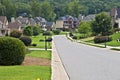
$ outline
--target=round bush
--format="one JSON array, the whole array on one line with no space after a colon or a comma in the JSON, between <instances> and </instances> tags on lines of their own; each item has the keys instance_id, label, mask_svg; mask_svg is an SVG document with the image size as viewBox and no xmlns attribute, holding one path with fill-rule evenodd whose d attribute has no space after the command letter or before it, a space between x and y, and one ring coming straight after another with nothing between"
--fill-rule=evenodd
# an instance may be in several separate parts
<instances>
[{"instance_id":1,"label":"round bush","mask_svg":"<svg viewBox=\"0 0 120 80\"><path fill-rule=\"evenodd\" d=\"M18 39L9 37L0 37L0 65L19 65L24 61L25 53L25 47L23 43Z\"/></svg>"},{"instance_id":2,"label":"round bush","mask_svg":"<svg viewBox=\"0 0 120 80\"><path fill-rule=\"evenodd\" d=\"M23 33L17 30L14 30L10 32L10 35L11 37L20 38L22 34Z\"/></svg>"},{"instance_id":3,"label":"round bush","mask_svg":"<svg viewBox=\"0 0 120 80\"><path fill-rule=\"evenodd\" d=\"M73 35L75 36L72 36L73 39L77 39L77 36Z\"/></svg>"},{"instance_id":4,"label":"round bush","mask_svg":"<svg viewBox=\"0 0 120 80\"><path fill-rule=\"evenodd\" d=\"M24 46L29 46L30 45L32 41L30 37L26 36L22 36L24 37L20 37L20 40L26 45Z\"/></svg>"},{"instance_id":5,"label":"round bush","mask_svg":"<svg viewBox=\"0 0 120 80\"><path fill-rule=\"evenodd\" d=\"M60 34L60 30L53 30L53 32L55 35L59 35Z\"/></svg>"}]
</instances>

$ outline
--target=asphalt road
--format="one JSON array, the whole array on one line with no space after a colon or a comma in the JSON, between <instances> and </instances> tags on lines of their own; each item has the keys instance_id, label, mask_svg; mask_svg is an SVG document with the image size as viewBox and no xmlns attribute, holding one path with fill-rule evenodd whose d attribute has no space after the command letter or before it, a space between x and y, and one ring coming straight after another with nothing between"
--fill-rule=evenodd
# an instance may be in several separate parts
<instances>
[{"instance_id":1,"label":"asphalt road","mask_svg":"<svg viewBox=\"0 0 120 80\"><path fill-rule=\"evenodd\" d=\"M113 51L106 49L98 48L85 45L74 42L69 41L65 36L55 36L53 40L54 40L56 47L58 51L60 57L70 78L70 80L120 80L120 53L118 52Z\"/></svg>"}]
</instances>

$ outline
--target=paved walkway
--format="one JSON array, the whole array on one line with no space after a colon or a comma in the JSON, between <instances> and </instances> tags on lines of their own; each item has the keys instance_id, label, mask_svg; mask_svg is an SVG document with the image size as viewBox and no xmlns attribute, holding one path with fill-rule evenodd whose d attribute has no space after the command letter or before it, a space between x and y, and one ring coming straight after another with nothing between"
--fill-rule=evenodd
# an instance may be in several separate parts
<instances>
[{"instance_id":1,"label":"paved walkway","mask_svg":"<svg viewBox=\"0 0 120 80\"><path fill-rule=\"evenodd\" d=\"M69 80L69 78L67 74L61 61L59 56L58 55L57 50L56 50L54 42L52 44L52 65L51 63L52 69L52 75L51 80Z\"/></svg>"},{"instance_id":2,"label":"paved walkway","mask_svg":"<svg viewBox=\"0 0 120 80\"><path fill-rule=\"evenodd\" d=\"M92 46L88 46L83 44L78 43L69 41L65 36L55 36L53 40L55 41L55 44L57 48L58 53L59 51L59 56L60 56L63 63L70 78L70 80L120 80L120 53L115 51L109 50L106 48L97 48ZM62 80L64 79L59 79Z\"/></svg>"},{"instance_id":3,"label":"paved walkway","mask_svg":"<svg viewBox=\"0 0 120 80\"><path fill-rule=\"evenodd\" d=\"M30 50L44 50L46 49L40 48L27 48ZM52 52L52 49L48 49L46 50L51 50Z\"/></svg>"}]
</instances>

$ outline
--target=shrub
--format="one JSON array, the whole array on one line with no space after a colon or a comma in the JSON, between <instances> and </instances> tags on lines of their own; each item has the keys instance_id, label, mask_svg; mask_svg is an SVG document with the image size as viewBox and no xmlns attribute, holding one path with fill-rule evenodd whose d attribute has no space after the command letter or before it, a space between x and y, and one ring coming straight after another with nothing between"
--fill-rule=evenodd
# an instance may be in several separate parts
<instances>
[{"instance_id":1,"label":"shrub","mask_svg":"<svg viewBox=\"0 0 120 80\"><path fill-rule=\"evenodd\" d=\"M20 38L22 34L23 33L17 30L14 30L10 32L10 35L11 37Z\"/></svg>"},{"instance_id":2,"label":"shrub","mask_svg":"<svg viewBox=\"0 0 120 80\"><path fill-rule=\"evenodd\" d=\"M77 39L77 36L72 36L73 39Z\"/></svg>"},{"instance_id":3,"label":"shrub","mask_svg":"<svg viewBox=\"0 0 120 80\"><path fill-rule=\"evenodd\" d=\"M46 42L51 42L52 40L52 38L48 38L47 40L46 38Z\"/></svg>"},{"instance_id":4,"label":"shrub","mask_svg":"<svg viewBox=\"0 0 120 80\"><path fill-rule=\"evenodd\" d=\"M30 46L37 46L37 44L33 44Z\"/></svg>"},{"instance_id":5,"label":"shrub","mask_svg":"<svg viewBox=\"0 0 120 80\"><path fill-rule=\"evenodd\" d=\"M53 33L56 35L60 34L60 30L53 30Z\"/></svg>"},{"instance_id":6,"label":"shrub","mask_svg":"<svg viewBox=\"0 0 120 80\"><path fill-rule=\"evenodd\" d=\"M24 35L28 36L32 36L33 34L33 28L30 26L28 26L24 28L23 33Z\"/></svg>"},{"instance_id":7,"label":"shrub","mask_svg":"<svg viewBox=\"0 0 120 80\"><path fill-rule=\"evenodd\" d=\"M25 47L23 43L18 39L9 37L0 37L0 65L19 65L24 61L25 53Z\"/></svg>"},{"instance_id":8,"label":"shrub","mask_svg":"<svg viewBox=\"0 0 120 80\"><path fill-rule=\"evenodd\" d=\"M99 43L108 42L112 40L112 38L108 36L96 36L94 39L95 44L96 43Z\"/></svg>"},{"instance_id":9,"label":"shrub","mask_svg":"<svg viewBox=\"0 0 120 80\"><path fill-rule=\"evenodd\" d=\"M36 26L34 26L33 29L33 36L35 36L39 35L40 32L40 28Z\"/></svg>"},{"instance_id":10,"label":"shrub","mask_svg":"<svg viewBox=\"0 0 120 80\"><path fill-rule=\"evenodd\" d=\"M29 46L30 45L32 41L30 37L26 36L21 37L19 39L27 46Z\"/></svg>"},{"instance_id":11,"label":"shrub","mask_svg":"<svg viewBox=\"0 0 120 80\"><path fill-rule=\"evenodd\" d=\"M70 32L69 35L70 37L73 36L73 33Z\"/></svg>"},{"instance_id":12,"label":"shrub","mask_svg":"<svg viewBox=\"0 0 120 80\"><path fill-rule=\"evenodd\" d=\"M45 31L44 33L43 31L43 36L51 36L51 33L49 31Z\"/></svg>"}]
</instances>

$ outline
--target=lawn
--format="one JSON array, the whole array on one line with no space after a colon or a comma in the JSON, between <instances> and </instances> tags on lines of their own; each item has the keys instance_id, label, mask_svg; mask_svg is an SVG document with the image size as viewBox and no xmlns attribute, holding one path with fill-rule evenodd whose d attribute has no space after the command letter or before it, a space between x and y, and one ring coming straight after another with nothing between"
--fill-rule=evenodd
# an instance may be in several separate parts
<instances>
[{"instance_id":1,"label":"lawn","mask_svg":"<svg viewBox=\"0 0 120 80\"><path fill-rule=\"evenodd\" d=\"M21 66L0 66L0 80L37 80L39 78L41 80L51 80L51 67L49 66L25 66L19 65ZM25 56L30 56L36 58L34 57L38 58L49 59L50 61L51 57L51 51L30 51L30 53L26 53L28 54Z\"/></svg>"},{"instance_id":2,"label":"lawn","mask_svg":"<svg viewBox=\"0 0 120 80\"><path fill-rule=\"evenodd\" d=\"M39 41L41 40L45 40L45 37L41 34L37 36L33 36L31 37L32 41L32 44L37 44L36 48L45 48L45 42L43 41ZM47 48L51 49L51 44L52 43L48 44L50 43L47 43ZM29 46L32 47L34 46ZM48 36L47 37L48 39Z\"/></svg>"},{"instance_id":3,"label":"lawn","mask_svg":"<svg viewBox=\"0 0 120 80\"><path fill-rule=\"evenodd\" d=\"M120 42L117 42L117 39L120 38L120 33L114 33L112 36L111 34L112 40L113 41L107 42L108 47L109 46L114 46L115 47L120 46ZM94 43L93 38L95 37L91 37L89 38L81 39L86 42ZM99 43L102 44L104 45L104 43Z\"/></svg>"},{"instance_id":4,"label":"lawn","mask_svg":"<svg viewBox=\"0 0 120 80\"><path fill-rule=\"evenodd\" d=\"M117 42L117 39L120 38L120 33L116 33L112 35L111 34L112 40L111 42L107 42L107 45L112 46L120 46L120 42Z\"/></svg>"},{"instance_id":5,"label":"lawn","mask_svg":"<svg viewBox=\"0 0 120 80\"><path fill-rule=\"evenodd\" d=\"M50 80L51 74L51 68L48 66L1 66L0 69L0 80L37 80L37 78L40 78L40 80Z\"/></svg>"},{"instance_id":6,"label":"lawn","mask_svg":"<svg viewBox=\"0 0 120 80\"><path fill-rule=\"evenodd\" d=\"M27 56L28 56L40 58L51 59L51 51L44 51L40 50L42 51L30 51L29 55L28 53Z\"/></svg>"}]
</instances>

